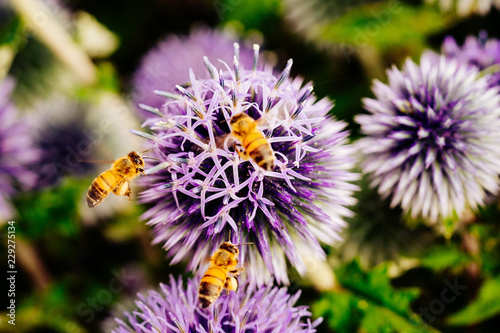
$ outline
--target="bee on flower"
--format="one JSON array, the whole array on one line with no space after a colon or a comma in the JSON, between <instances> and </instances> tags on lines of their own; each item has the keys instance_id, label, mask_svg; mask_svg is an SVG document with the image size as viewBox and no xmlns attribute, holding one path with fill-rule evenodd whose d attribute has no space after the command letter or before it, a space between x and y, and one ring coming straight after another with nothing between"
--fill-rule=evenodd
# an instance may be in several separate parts
<instances>
[{"instance_id":1,"label":"bee on flower","mask_svg":"<svg viewBox=\"0 0 500 333\"><path fill-rule=\"evenodd\" d=\"M326 99L316 101L311 83L304 84L302 78L290 79L291 59L281 74L276 75L271 68L259 66L259 46L255 44L252 66L248 69L240 63L239 45L235 43L233 63L229 64L221 61L214 64L207 56L199 60L204 62L209 78L199 78L190 70L188 85L176 85L176 92L155 91L166 100L161 108L140 104L141 108L151 114L143 125L151 129L150 133L134 132L147 140L145 149L151 149L148 157L152 162L142 183L146 188L139 200L151 206L143 216L153 228L154 243L163 245L174 263L189 258L191 271L198 269L203 258L211 255L221 243L230 240L233 244L251 242L256 245L241 248L240 261L249 280L260 286L274 277L280 283L288 283L286 259L301 273L305 273L304 257L313 256L320 259L325 257L320 243L333 244L338 238L338 232L344 224L343 218L352 214L346 207L354 203L351 193L357 188L349 182L358 177L350 171L354 163L344 124L327 115L334 105ZM240 132L236 125L239 118L245 119L244 128L251 127L251 134Z\"/></svg>"}]
</instances>

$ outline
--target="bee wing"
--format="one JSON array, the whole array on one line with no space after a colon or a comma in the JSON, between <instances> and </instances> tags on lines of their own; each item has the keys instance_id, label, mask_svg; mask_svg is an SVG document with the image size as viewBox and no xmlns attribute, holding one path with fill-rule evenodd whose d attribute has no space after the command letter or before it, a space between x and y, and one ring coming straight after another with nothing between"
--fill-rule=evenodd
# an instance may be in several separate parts
<instances>
[{"instance_id":1,"label":"bee wing","mask_svg":"<svg viewBox=\"0 0 500 333\"><path fill-rule=\"evenodd\" d=\"M230 135L232 134L224 134L215 137L215 141L217 148L219 148L223 149L228 143L227 142L234 138Z\"/></svg>"},{"instance_id":2,"label":"bee wing","mask_svg":"<svg viewBox=\"0 0 500 333\"><path fill-rule=\"evenodd\" d=\"M209 264L211 262L212 258L209 256L205 256L207 257L203 257L201 260L201 263L204 264Z\"/></svg>"},{"instance_id":3,"label":"bee wing","mask_svg":"<svg viewBox=\"0 0 500 333\"><path fill-rule=\"evenodd\" d=\"M101 164L111 164L115 162L116 160L117 159L101 160L83 160L77 159L76 162L80 163L84 163Z\"/></svg>"},{"instance_id":4,"label":"bee wing","mask_svg":"<svg viewBox=\"0 0 500 333\"><path fill-rule=\"evenodd\" d=\"M261 117L255 121L259 127L262 126L266 125L266 119L265 121L264 117Z\"/></svg>"}]
</instances>

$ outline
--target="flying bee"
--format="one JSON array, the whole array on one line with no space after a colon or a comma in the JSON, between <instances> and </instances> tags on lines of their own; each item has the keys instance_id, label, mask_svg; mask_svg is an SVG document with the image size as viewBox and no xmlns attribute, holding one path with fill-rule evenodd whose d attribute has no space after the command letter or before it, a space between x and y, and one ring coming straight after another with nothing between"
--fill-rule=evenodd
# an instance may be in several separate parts
<instances>
[{"instance_id":1,"label":"flying bee","mask_svg":"<svg viewBox=\"0 0 500 333\"><path fill-rule=\"evenodd\" d=\"M200 306L202 308L206 308L216 301L224 288L228 291L236 291L238 287L238 283L236 277L238 275L244 270L242 267L238 267L238 257L239 251L235 244L228 242L223 242L210 259L210 266L202 278L200 284L198 297Z\"/></svg>"},{"instance_id":2,"label":"flying bee","mask_svg":"<svg viewBox=\"0 0 500 333\"><path fill-rule=\"evenodd\" d=\"M235 149L243 160L253 159L257 165L265 170L270 171L274 170L275 162L276 158L273 150L261 131L258 129L257 122L250 116L244 113L240 113L233 116L229 121L232 135L240 142L244 150L242 151Z\"/></svg>"},{"instance_id":3,"label":"flying bee","mask_svg":"<svg viewBox=\"0 0 500 333\"><path fill-rule=\"evenodd\" d=\"M132 191L129 182L140 173L144 173L144 159L136 152L132 152L125 156L120 158L113 162L111 168L101 173L98 177L94 179L87 193L87 205L91 208L96 206L104 200L111 191L116 195L121 196L126 195L131 202L131 195Z\"/></svg>"}]
</instances>

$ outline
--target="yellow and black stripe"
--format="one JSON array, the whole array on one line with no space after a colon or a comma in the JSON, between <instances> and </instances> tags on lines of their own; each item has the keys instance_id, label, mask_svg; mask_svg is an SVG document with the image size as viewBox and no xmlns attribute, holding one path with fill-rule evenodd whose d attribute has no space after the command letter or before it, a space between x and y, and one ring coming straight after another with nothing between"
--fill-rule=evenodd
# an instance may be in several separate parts
<instances>
[{"instance_id":1,"label":"yellow and black stripe","mask_svg":"<svg viewBox=\"0 0 500 333\"><path fill-rule=\"evenodd\" d=\"M87 203L88 207L94 207L98 205L113 189L118 180L118 178L110 169L100 174L97 178L96 177L89 188L87 195Z\"/></svg>"},{"instance_id":2,"label":"yellow and black stripe","mask_svg":"<svg viewBox=\"0 0 500 333\"><path fill-rule=\"evenodd\" d=\"M260 131L256 130L256 131L250 133L243 139L242 144L245 150L250 157L256 162L258 166L268 171L272 171L274 168L274 162L275 158L272 149L267 141Z\"/></svg>"},{"instance_id":3,"label":"yellow and black stripe","mask_svg":"<svg viewBox=\"0 0 500 333\"><path fill-rule=\"evenodd\" d=\"M226 282L227 275L228 271L218 267L210 267L202 278L199 289L199 294L198 296L201 309L202 308L206 308L218 299Z\"/></svg>"}]
</instances>

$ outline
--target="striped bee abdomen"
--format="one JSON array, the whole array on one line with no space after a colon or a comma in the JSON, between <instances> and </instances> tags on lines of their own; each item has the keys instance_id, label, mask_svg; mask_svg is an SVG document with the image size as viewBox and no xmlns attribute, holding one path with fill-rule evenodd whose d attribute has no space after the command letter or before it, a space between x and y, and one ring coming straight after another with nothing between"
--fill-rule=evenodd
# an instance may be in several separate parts
<instances>
[{"instance_id":1,"label":"striped bee abdomen","mask_svg":"<svg viewBox=\"0 0 500 333\"><path fill-rule=\"evenodd\" d=\"M260 131L256 131L251 133L244 139L242 143L248 155L256 162L258 166L268 171L272 171L274 168L274 162L275 158L272 149L267 141Z\"/></svg>"},{"instance_id":2,"label":"striped bee abdomen","mask_svg":"<svg viewBox=\"0 0 500 333\"><path fill-rule=\"evenodd\" d=\"M94 207L98 205L113 189L116 183L117 178L113 172L108 170L100 174L97 178L96 177L89 188L87 195L87 203L88 207Z\"/></svg>"},{"instance_id":3,"label":"striped bee abdomen","mask_svg":"<svg viewBox=\"0 0 500 333\"><path fill-rule=\"evenodd\" d=\"M198 297L199 299L200 307L205 308L211 305L220 295L224 285L226 281L227 272L220 268L216 267L210 267L207 271L201 280Z\"/></svg>"}]
</instances>

